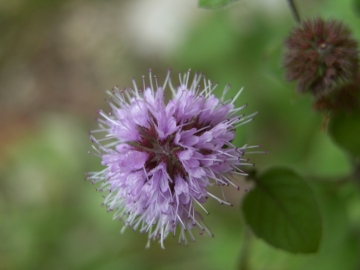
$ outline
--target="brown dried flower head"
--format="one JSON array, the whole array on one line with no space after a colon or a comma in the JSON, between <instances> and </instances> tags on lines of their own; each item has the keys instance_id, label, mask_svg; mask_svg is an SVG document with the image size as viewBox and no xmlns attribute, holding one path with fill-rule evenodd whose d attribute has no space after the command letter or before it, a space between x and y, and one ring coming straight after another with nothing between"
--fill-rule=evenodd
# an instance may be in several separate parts
<instances>
[{"instance_id":1,"label":"brown dried flower head","mask_svg":"<svg viewBox=\"0 0 360 270\"><path fill-rule=\"evenodd\" d=\"M328 96L323 96L318 99L314 102L314 109L320 111L324 111L339 112L341 111L346 112L350 112L354 110L360 106L360 73L357 78L353 81L349 83L343 85L327 95Z\"/></svg>"},{"instance_id":2,"label":"brown dried flower head","mask_svg":"<svg viewBox=\"0 0 360 270\"><path fill-rule=\"evenodd\" d=\"M290 35L285 41L284 66L286 70L286 79L290 81L297 81L297 87L298 91L303 92L309 91L317 97L320 97L330 92L340 84L349 82L353 80L357 73L359 60L357 45L357 41L352 38L350 29L337 20L330 20L326 21L320 18L310 20L304 21L292 31Z\"/></svg>"}]
</instances>

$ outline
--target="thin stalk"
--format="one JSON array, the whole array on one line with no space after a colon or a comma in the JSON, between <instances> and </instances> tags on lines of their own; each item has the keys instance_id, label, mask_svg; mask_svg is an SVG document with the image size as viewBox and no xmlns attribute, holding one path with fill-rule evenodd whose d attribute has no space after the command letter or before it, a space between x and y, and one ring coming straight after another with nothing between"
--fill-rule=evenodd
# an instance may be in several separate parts
<instances>
[{"instance_id":1,"label":"thin stalk","mask_svg":"<svg viewBox=\"0 0 360 270\"><path fill-rule=\"evenodd\" d=\"M300 16L293 0L288 0L289 5L294 18L297 23L300 23L301 21Z\"/></svg>"},{"instance_id":2,"label":"thin stalk","mask_svg":"<svg viewBox=\"0 0 360 270\"><path fill-rule=\"evenodd\" d=\"M240 252L238 268L240 270L249 270L249 261L248 263L250 245L251 237L251 233L247 227L246 224L244 224L243 231L242 243L241 248L241 252Z\"/></svg>"}]
</instances>

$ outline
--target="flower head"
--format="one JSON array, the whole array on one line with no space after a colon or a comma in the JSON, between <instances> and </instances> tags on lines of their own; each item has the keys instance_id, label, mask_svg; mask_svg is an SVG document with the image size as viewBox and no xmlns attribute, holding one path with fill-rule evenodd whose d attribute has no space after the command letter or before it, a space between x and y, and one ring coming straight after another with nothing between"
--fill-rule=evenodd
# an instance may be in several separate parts
<instances>
[{"instance_id":1,"label":"flower head","mask_svg":"<svg viewBox=\"0 0 360 270\"><path fill-rule=\"evenodd\" d=\"M339 112L341 111L350 112L354 110L359 107L360 103L360 74L354 81L353 81L343 85L335 90L331 93L326 96L322 96L314 102L314 109L320 111Z\"/></svg>"},{"instance_id":2,"label":"flower head","mask_svg":"<svg viewBox=\"0 0 360 270\"><path fill-rule=\"evenodd\" d=\"M297 87L300 92L309 91L318 97L325 95L330 92L340 83L346 83L354 79L357 73L359 60L356 40L351 37L351 31L339 21L333 20L324 21L322 18L303 21L299 26L295 28L285 42L286 51L284 57L284 66L286 70L286 78L290 81L297 81Z\"/></svg>"},{"instance_id":3,"label":"flower head","mask_svg":"<svg viewBox=\"0 0 360 270\"><path fill-rule=\"evenodd\" d=\"M148 246L151 239L159 239L162 247L164 240L169 233L176 233L177 227L180 232L179 241L186 241L186 230L194 241L190 228L199 228L200 233L206 232L212 234L203 222L200 214L195 210L195 206L201 208L207 213L202 205L210 196L224 204L230 205L228 201L218 198L207 190L210 185L232 185L238 188L232 181L235 175L246 175L240 168L244 165L252 165L243 156L248 148L254 148L245 144L242 148L236 148L231 142L234 138L235 129L250 121L255 114L246 116L237 113L247 105L237 108L233 104L241 91L232 99L226 101L220 100L212 94L216 86L199 74L195 74L193 81L189 83L190 71L180 78L180 85L176 88L172 85L169 71L163 86L159 86L155 76L155 84L150 71L150 86L145 86L145 80L143 76L143 90L138 87L133 79L133 89L120 90L116 87L112 93L109 103L111 110L109 116L100 110L100 129L93 131L90 136L102 160L102 164L106 167L103 171L87 173L89 179L94 183L102 181L100 189L109 191L104 201L109 211L115 211L114 218L123 220L126 226L148 233ZM165 90L169 84L173 97L167 103L165 100ZM94 133L105 133L104 137L100 139L94 137ZM230 88L226 87L224 94Z\"/></svg>"}]
</instances>

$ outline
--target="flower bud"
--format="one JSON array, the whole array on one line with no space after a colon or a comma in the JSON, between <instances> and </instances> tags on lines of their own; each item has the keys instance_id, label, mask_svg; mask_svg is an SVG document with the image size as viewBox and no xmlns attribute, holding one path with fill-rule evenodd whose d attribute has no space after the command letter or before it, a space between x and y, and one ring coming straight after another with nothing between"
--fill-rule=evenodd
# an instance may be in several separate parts
<instances>
[{"instance_id":1,"label":"flower bud","mask_svg":"<svg viewBox=\"0 0 360 270\"><path fill-rule=\"evenodd\" d=\"M359 59L357 45L357 41L352 38L350 29L337 20L324 20L320 18L310 20L306 20L294 29L285 41L285 50L283 63L285 68L285 76L288 81L296 81L298 91L302 93L308 91L312 93L316 98L326 95L331 92L340 85L351 82L357 76Z\"/></svg>"}]
</instances>

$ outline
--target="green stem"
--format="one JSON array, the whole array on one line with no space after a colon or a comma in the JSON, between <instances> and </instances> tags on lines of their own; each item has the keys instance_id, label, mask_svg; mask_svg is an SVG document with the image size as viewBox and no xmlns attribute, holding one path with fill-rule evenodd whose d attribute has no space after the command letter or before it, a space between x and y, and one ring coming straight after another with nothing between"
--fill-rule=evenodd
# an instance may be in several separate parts
<instances>
[{"instance_id":1,"label":"green stem","mask_svg":"<svg viewBox=\"0 0 360 270\"><path fill-rule=\"evenodd\" d=\"M239 258L239 262L238 269L241 270L248 270L250 269L248 261L250 248L251 234L246 224L244 224L243 229L243 233L241 249Z\"/></svg>"},{"instance_id":2,"label":"green stem","mask_svg":"<svg viewBox=\"0 0 360 270\"><path fill-rule=\"evenodd\" d=\"M293 0L288 0L289 5L292 12L294 18L297 23L300 23L301 21L298 11Z\"/></svg>"}]
</instances>

